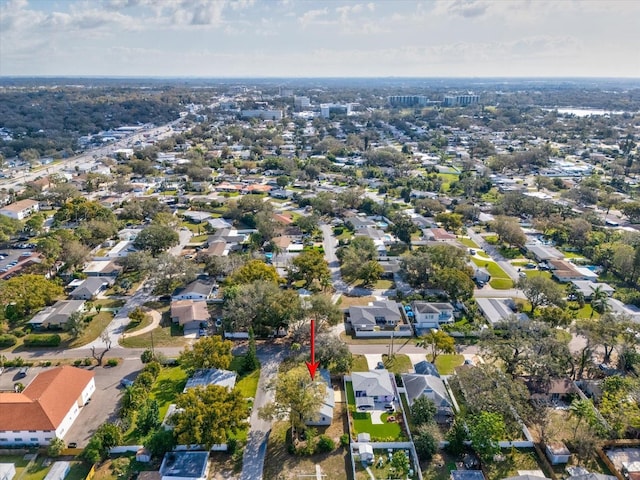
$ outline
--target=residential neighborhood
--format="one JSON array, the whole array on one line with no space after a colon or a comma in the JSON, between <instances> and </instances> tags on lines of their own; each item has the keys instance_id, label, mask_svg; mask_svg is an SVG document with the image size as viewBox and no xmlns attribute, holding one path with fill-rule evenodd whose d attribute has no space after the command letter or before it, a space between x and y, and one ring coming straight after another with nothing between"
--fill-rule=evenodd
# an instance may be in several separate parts
<instances>
[{"instance_id":1,"label":"residential neighborhood","mask_svg":"<svg viewBox=\"0 0 640 480\"><path fill-rule=\"evenodd\" d=\"M564 89L550 81L534 95L514 85L429 85L312 86L303 81L288 89L274 83L228 82L196 88L176 86L190 102L176 103L175 117L140 120L84 135L69 154L24 153L3 139L0 187L0 451L0 480L23 480L31 468L48 469L52 458L59 458L77 478L276 479L590 479L635 478L640 474L639 418L640 318L639 100L612 88ZM585 113L565 112L557 106L578 101ZM5 138L18 133L2 125Z\"/></svg>"}]
</instances>

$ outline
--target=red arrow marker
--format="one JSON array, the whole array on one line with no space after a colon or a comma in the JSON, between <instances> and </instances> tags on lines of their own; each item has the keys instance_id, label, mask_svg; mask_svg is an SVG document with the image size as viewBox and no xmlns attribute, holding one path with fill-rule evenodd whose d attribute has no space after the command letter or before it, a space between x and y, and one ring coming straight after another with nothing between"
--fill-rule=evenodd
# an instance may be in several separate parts
<instances>
[{"instance_id":1,"label":"red arrow marker","mask_svg":"<svg viewBox=\"0 0 640 480\"><path fill-rule=\"evenodd\" d=\"M319 360L317 363L315 360L315 322L313 318L311 321L311 362L305 362L309 371L312 380L314 380L317 369L319 365Z\"/></svg>"}]
</instances>

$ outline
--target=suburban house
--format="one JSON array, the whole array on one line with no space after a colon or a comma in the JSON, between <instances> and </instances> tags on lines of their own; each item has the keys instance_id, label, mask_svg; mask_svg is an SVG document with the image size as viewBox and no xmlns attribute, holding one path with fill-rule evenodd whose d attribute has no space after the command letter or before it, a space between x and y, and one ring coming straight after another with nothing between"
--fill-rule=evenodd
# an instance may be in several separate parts
<instances>
[{"instance_id":1,"label":"suburban house","mask_svg":"<svg viewBox=\"0 0 640 480\"><path fill-rule=\"evenodd\" d=\"M17 220L22 220L34 213L39 211L39 202L34 200L29 199L25 199L3 206L0 210L0 214Z\"/></svg>"},{"instance_id":2,"label":"suburban house","mask_svg":"<svg viewBox=\"0 0 640 480\"><path fill-rule=\"evenodd\" d=\"M353 372L351 376L352 385L354 392L356 405L357 409L362 410L373 409L376 403L386 403L393 402L395 395L389 371L385 369L379 369L366 372Z\"/></svg>"},{"instance_id":3,"label":"suburban house","mask_svg":"<svg viewBox=\"0 0 640 480\"><path fill-rule=\"evenodd\" d=\"M161 480L207 480L209 472L209 452L205 451L186 451L175 451L166 453L164 457L160 468Z\"/></svg>"},{"instance_id":4,"label":"suburban house","mask_svg":"<svg viewBox=\"0 0 640 480\"><path fill-rule=\"evenodd\" d=\"M190 334L197 334L202 324L206 325L210 319L210 315L208 311L206 302L190 300L179 300L171 302L171 318L173 323L176 323L183 327L185 335Z\"/></svg>"},{"instance_id":5,"label":"suburban house","mask_svg":"<svg viewBox=\"0 0 640 480\"><path fill-rule=\"evenodd\" d=\"M454 315L453 317L454 307L449 303L437 303L418 301L414 301L412 304L412 309L414 316L415 330L438 329L440 325L454 322Z\"/></svg>"},{"instance_id":6,"label":"suburban house","mask_svg":"<svg viewBox=\"0 0 640 480\"><path fill-rule=\"evenodd\" d=\"M84 268L83 273L90 277L117 277L122 270L122 267L116 264L114 260L95 260L91 262Z\"/></svg>"},{"instance_id":7,"label":"suburban house","mask_svg":"<svg viewBox=\"0 0 640 480\"><path fill-rule=\"evenodd\" d=\"M384 301L375 301L369 306L353 306L349 308L349 316L352 327L357 331L373 331L375 327L388 328L395 328L402 319L398 304L398 302L386 300Z\"/></svg>"},{"instance_id":8,"label":"suburban house","mask_svg":"<svg viewBox=\"0 0 640 480\"><path fill-rule=\"evenodd\" d=\"M488 322L492 325L499 323L515 316L521 320L528 320L527 314L521 313L517 313L515 303L512 299L498 298L476 298L476 302L480 311Z\"/></svg>"},{"instance_id":9,"label":"suburban house","mask_svg":"<svg viewBox=\"0 0 640 480\"><path fill-rule=\"evenodd\" d=\"M369 218L357 216L353 216L346 221L352 224L354 230L357 231L376 227L376 222Z\"/></svg>"},{"instance_id":10,"label":"suburban house","mask_svg":"<svg viewBox=\"0 0 640 480\"><path fill-rule=\"evenodd\" d=\"M545 402L549 404L554 404L560 401L565 401L567 404L571 402L571 398L579 393L578 390L573 381L567 378L558 378L542 381L544 382L536 382L532 380L526 382L528 388L531 394L531 399Z\"/></svg>"},{"instance_id":11,"label":"suburban house","mask_svg":"<svg viewBox=\"0 0 640 480\"><path fill-rule=\"evenodd\" d=\"M527 243L525 247L528 253L532 255L537 262L543 262L551 260L562 259L564 258L564 254L557 249L553 247L536 243L533 244Z\"/></svg>"},{"instance_id":12,"label":"suburban house","mask_svg":"<svg viewBox=\"0 0 640 480\"><path fill-rule=\"evenodd\" d=\"M451 422L454 416L451 399L445 386L443 379L438 376L417 374L403 374L401 375L409 404L411 407L417 398L424 396L432 400L436 407L436 412L435 419L437 423L445 424Z\"/></svg>"},{"instance_id":13,"label":"suburban house","mask_svg":"<svg viewBox=\"0 0 640 480\"><path fill-rule=\"evenodd\" d=\"M96 296L110 285L110 282L103 277L88 277L70 293L70 297L75 300L90 300Z\"/></svg>"},{"instance_id":14,"label":"suburban house","mask_svg":"<svg viewBox=\"0 0 640 480\"><path fill-rule=\"evenodd\" d=\"M579 267L566 260L555 259L547 262L550 268L553 277L560 282L565 283L575 280L596 281L598 277L598 274L585 267Z\"/></svg>"},{"instance_id":15,"label":"suburban house","mask_svg":"<svg viewBox=\"0 0 640 480\"><path fill-rule=\"evenodd\" d=\"M0 393L0 445L48 445L53 438L64 438L78 416L81 409L95 391L94 372L70 366L54 367L39 374L21 393L7 392Z\"/></svg>"},{"instance_id":16,"label":"suburban house","mask_svg":"<svg viewBox=\"0 0 640 480\"><path fill-rule=\"evenodd\" d=\"M209 236L207 242L208 245L215 242L224 242L227 246L228 251L240 250L240 245L246 241L248 237L246 234L240 234L236 229L228 228L223 228L218 230L212 235Z\"/></svg>"},{"instance_id":17,"label":"suburban house","mask_svg":"<svg viewBox=\"0 0 640 480\"><path fill-rule=\"evenodd\" d=\"M67 322L71 314L76 312L83 311L85 300L60 300L50 307L47 307L36 314L28 323L30 325L35 329L50 328L63 328Z\"/></svg>"},{"instance_id":18,"label":"suburban house","mask_svg":"<svg viewBox=\"0 0 640 480\"><path fill-rule=\"evenodd\" d=\"M570 281L582 295L585 300L589 301L593 295L594 291L598 288L608 296L612 296L616 289L606 283L601 283L589 281L579 280Z\"/></svg>"},{"instance_id":19,"label":"suburban house","mask_svg":"<svg viewBox=\"0 0 640 480\"><path fill-rule=\"evenodd\" d=\"M184 287L175 291L172 296L172 301L183 300L205 301L210 298L214 287L214 283L207 282L200 280L195 280Z\"/></svg>"},{"instance_id":20,"label":"suburban house","mask_svg":"<svg viewBox=\"0 0 640 480\"><path fill-rule=\"evenodd\" d=\"M428 229L424 229L423 233L426 240L440 242L449 242L456 241L457 239L456 235L448 232L444 229L440 228L432 228Z\"/></svg>"},{"instance_id":21,"label":"suburban house","mask_svg":"<svg viewBox=\"0 0 640 480\"><path fill-rule=\"evenodd\" d=\"M319 369L316 378L316 383L324 383L326 388L325 392L325 396L319 409L312 418L306 420L305 423L308 426L328 426L332 423L335 404L335 398L333 389L331 385L331 381L329 371L325 369Z\"/></svg>"},{"instance_id":22,"label":"suburban house","mask_svg":"<svg viewBox=\"0 0 640 480\"><path fill-rule=\"evenodd\" d=\"M191 388L204 387L211 385L215 385L225 387L231 390L235 387L237 376L236 372L220 369L213 368L211 369L199 369L194 372L192 376L188 379L183 391L184 392Z\"/></svg>"}]
</instances>

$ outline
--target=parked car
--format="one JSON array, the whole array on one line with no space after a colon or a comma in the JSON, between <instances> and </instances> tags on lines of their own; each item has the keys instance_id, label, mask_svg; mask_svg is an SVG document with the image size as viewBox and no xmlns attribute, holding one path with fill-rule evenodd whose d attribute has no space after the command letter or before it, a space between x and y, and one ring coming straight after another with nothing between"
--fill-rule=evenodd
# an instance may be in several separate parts
<instances>
[{"instance_id":1,"label":"parked car","mask_svg":"<svg viewBox=\"0 0 640 480\"><path fill-rule=\"evenodd\" d=\"M125 378L124 378L120 381L120 385L125 388L128 387L132 386L134 382L132 380Z\"/></svg>"},{"instance_id":2,"label":"parked car","mask_svg":"<svg viewBox=\"0 0 640 480\"><path fill-rule=\"evenodd\" d=\"M21 367L17 374L17 378L22 378L26 377L29 371L29 367Z\"/></svg>"}]
</instances>

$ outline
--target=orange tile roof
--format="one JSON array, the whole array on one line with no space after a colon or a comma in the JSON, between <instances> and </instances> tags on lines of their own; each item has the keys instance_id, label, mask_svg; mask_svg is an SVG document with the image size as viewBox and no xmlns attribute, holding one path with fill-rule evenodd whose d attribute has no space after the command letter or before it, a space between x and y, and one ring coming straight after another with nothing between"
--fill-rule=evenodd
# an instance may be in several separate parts
<instances>
[{"instance_id":1,"label":"orange tile roof","mask_svg":"<svg viewBox=\"0 0 640 480\"><path fill-rule=\"evenodd\" d=\"M69 366L64 366L51 369L41 373L32 381L22 393L0 393L0 430L24 430L47 431L55 430L62 422L65 416L80 397L84 389L94 376L93 372Z\"/></svg>"},{"instance_id":2,"label":"orange tile roof","mask_svg":"<svg viewBox=\"0 0 640 480\"><path fill-rule=\"evenodd\" d=\"M289 224L293 223L293 220L289 217L283 214L274 213L273 215L273 219L285 225L289 225Z\"/></svg>"}]
</instances>

